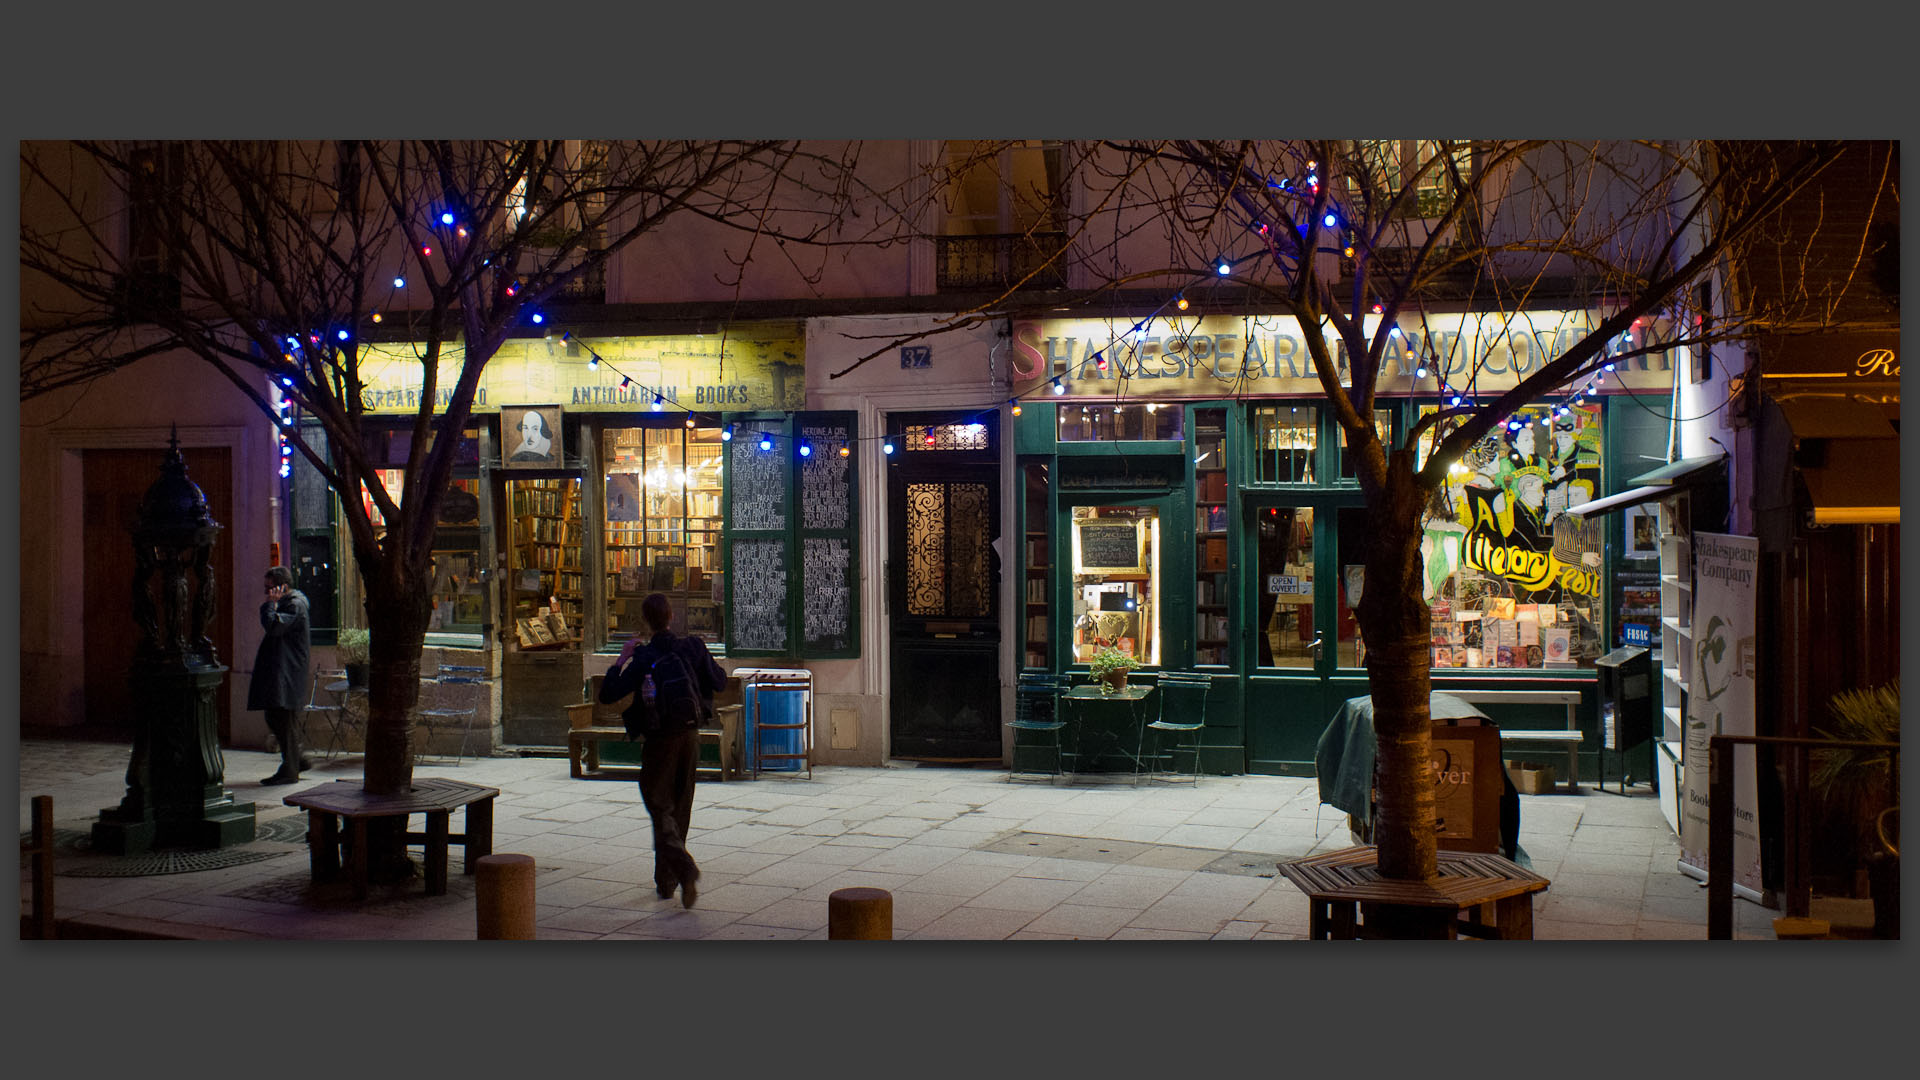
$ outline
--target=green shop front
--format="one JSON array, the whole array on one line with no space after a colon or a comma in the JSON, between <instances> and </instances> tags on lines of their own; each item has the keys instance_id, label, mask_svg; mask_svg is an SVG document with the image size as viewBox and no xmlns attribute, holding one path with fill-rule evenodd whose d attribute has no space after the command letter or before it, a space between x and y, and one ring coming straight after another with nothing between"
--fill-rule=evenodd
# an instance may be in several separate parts
<instances>
[{"instance_id":1,"label":"green shop front","mask_svg":"<svg viewBox=\"0 0 1920 1080\"><path fill-rule=\"evenodd\" d=\"M728 659L851 655L857 651L855 509L850 453L856 437L851 414L804 412L804 335L796 323L733 326L723 334L583 337L572 335L510 340L486 367L436 534L434 607L423 677L432 678L436 662L484 668L497 685L498 740L513 745L564 746L569 722L566 706L581 702L583 687L642 626L639 602L652 591L673 599L675 630L697 634ZM365 364L368 440L390 492L403 490L405 447L419 395L419 367L403 344L379 346ZM309 526L306 547L317 567L348 547L336 514L301 513L302 503L320 504L323 488L295 498L295 518ZM357 575L346 574L337 594L342 625L361 624ZM457 352L443 360L439 385L448 386L460 362Z\"/></svg>"},{"instance_id":2,"label":"green shop front","mask_svg":"<svg viewBox=\"0 0 1920 1080\"><path fill-rule=\"evenodd\" d=\"M1023 554L1024 670L1086 675L1096 648L1115 647L1135 657L1143 683L1159 670L1210 674L1199 768L1209 773L1312 775L1316 742L1345 699L1367 694L1366 645L1352 613L1365 585L1361 556L1364 499L1292 318L1210 316L1172 320L1042 320L1015 323L1012 377L1018 412L1013 421ZM1531 403L1449 468L1449 482L1430 507L1423 544L1435 690L1578 691L1583 773L1593 775L1599 750L1596 661L1615 646L1657 590L1657 563L1642 567L1616 517L1581 520L1564 510L1606 493L1609 484L1665 461L1672 373L1659 353L1622 362L1589 394ZM1384 379L1373 419L1390 446L1439 400L1434 380L1414 377L1421 354L1454 365L1448 382L1464 384L1478 356L1472 389L1484 397L1504 390L1584 332L1590 312L1531 312L1509 329L1478 315L1429 316L1404 371ZM1563 727L1564 705L1483 705L1502 726Z\"/></svg>"}]
</instances>

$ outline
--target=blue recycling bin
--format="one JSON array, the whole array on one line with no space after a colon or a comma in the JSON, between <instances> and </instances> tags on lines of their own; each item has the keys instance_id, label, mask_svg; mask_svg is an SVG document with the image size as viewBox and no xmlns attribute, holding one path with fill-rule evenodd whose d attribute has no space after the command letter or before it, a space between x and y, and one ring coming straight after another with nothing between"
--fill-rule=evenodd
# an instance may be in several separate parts
<instances>
[{"instance_id":1,"label":"blue recycling bin","mask_svg":"<svg viewBox=\"0 0 1920 1080\"><path fill-rule=\"evenodd\" d=\"M803 670L773 669L746 669L736 673L742 678L743 718L748 727L744 744L745 767L748 772L799 772L803 765L803 757L767 757L771 755L803 755L806 750L803 726L807 717L807 699L811 691L811 673Z\"/></svg>"}]
</instances>

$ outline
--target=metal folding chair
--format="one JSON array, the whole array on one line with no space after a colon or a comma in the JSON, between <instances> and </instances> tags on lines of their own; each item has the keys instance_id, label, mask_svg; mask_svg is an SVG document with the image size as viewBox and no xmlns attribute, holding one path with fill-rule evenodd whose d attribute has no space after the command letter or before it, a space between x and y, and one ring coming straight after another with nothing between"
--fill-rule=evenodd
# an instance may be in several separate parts
<instances>
[{"instance_id":1,"label":"metal folding chair","mask_svg":"<svg viewBox=\"0 0 1920 1080\"><path fill-rule=\"evenodd\" d=\"M1200 766L1201 734L1204 728L1205 704L1211 681L1210 674L1198 672L1162 671L1158 677L1160 709L1158 718L1143 728L1141 752L1144 756L1147 728L1155 732L1155 750L1149 778L1156 781L1197 783ZM1191 753L1192 769L1183 779L1175 767L1175 755L1182 752ZM1192 741L1183 746L1177 742L1169 749L1169 740L1178 740L1183 736L1190 736ZM1164 771L1156 766L1163 756L1168 763Z\"/></svg>"},{"instance_id":2,"label":"metal folding chair","mask_svg":"<svg viewBox=\"0 0 1920 1080\"><path fill-rule=\"evenodd\" d=\"M331 686L346 679L345 670L324 670L313 673L310 700L302 712L302 733L306 731L306 718L317 713L326 720L328 733L324 756L330 761L345 748L348 735L359 729L359 722L345 706L345 695L343 691L334 691ZM318 694L324 690L334 697L330 705L319 702Z\"/></svg>"},{"instance_id":3,"label":"metal folding chair","mask_svg":"<svg viewBox=\"0 0 1920 1080\"><path fill-rule=\"evenodd\" d=\"M1018 676L1015 700L1015 717L1005 725L1016 732L1008 781L1013 781L1023 772L1051 780L1063 774L1063 756L1060 731L1066 724L1065 711L1060 707L1059 698L1070 686L1069 676L1040 673L1024 673ZM1052 750L1052 771L1019 768L1022 748L1032 751ZM1028 742L1022 743L1020 732L1032 732Z\"/></svg>"},{"instance_id":4,"label":"metal folding chair","mask_svg":"<svg viewBox=\"0 0 1920 1080\"><path fill-rule=\"evenodd\" d=\"M435 698L443 703L431 708L416 709L416 718L427 730L427 741L431 742L436 734L458 728L461 736L454 764L458 765L463 760L470 731L479 714L478 705L472 704L462 707L444 705L444 699ZM440 665L434 683L436 687L472 685L486 682L484 667L452 665Z\"/></svg>"}]
</instances>

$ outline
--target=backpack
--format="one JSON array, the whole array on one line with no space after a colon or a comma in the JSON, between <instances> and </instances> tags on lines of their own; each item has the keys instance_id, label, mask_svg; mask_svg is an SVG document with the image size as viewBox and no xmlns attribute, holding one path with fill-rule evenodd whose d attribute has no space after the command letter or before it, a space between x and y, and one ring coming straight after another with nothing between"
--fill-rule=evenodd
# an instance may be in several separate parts
<instances>
[{"instance_id":1,"label":"backpack","mask_svg":"<svg viewBox=\"0 0 1920 1080\"><path fill-rule=\"evenodd\" d=\"M668 649L653 662L636 693L636 698L646 717L645 731L649 733L675 732L694 729L706 720L705 700L700 693L691 668L677 649Z\"/></svg>"}]
</instances>

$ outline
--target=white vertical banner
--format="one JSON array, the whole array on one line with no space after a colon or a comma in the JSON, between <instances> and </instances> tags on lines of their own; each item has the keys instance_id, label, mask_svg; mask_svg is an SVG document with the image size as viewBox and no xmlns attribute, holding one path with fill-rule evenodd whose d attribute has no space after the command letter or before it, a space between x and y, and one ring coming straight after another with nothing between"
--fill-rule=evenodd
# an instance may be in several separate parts
<instances>
[{"instance_id":1,"label":"white vertical banner","mask_svg":"<svg viewBox=\"0 0 1920 1080\"><path fill-rule=\"evenodd\" d=\"M1708 866L1708 740L1713 734L1755 735L1755 676L1758 540L1752 537L1697 532L1694 538L1694 599L1685 741L1685 793L1681 834L1682 860L1703 871ZM1733 753L1734 884L1756 895L1762 892L1755 756L1752 746L1736 746Z\"/></svg>"}]
</instances>

